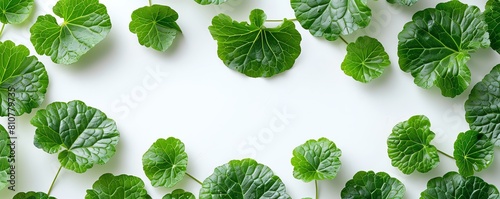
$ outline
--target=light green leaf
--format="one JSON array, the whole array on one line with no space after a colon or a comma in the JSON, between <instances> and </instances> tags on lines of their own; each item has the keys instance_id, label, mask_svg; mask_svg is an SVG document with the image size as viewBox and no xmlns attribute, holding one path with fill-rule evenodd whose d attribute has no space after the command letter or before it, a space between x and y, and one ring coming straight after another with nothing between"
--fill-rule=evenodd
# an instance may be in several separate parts
<instances>
[{"instance_id":1,"label":"light green leaf","mask_svg":"<svg viewBox=\"0 0 500 199\"><path fill-rule=\"evenodd\" d=\"M0 191L9 185L8 179L9 181L10 179L9 173L11 164L9 161L11 153L11 142L9 133L6 131L2 125L0 125Z\"/></svg>"},{"instance_id":2,"label":"light green leaf","mask_svg":"<svg viewBox=\"0 0 500 199\"><path fill-rule=\"evenodd\" d=\"M28 18L32 11L34 6L34 0L0 0L0 22L4 24L19 24L23 22Z\"/></svg>"},{"instance_id":3,"label":"light green leaf","mask_svg":"<svg viewBox=\"0 0 500 199\"><path fill-rule=\"evenodd\" d=\"M60 152L58 158L63 167L78 173L82 173L93 167L96 164L105 164L114 155L119 138L119 133L113 120L108 118L104 113L99 110L89 106L80 101L72 101L67 103L61 102L55 102L50 104L44 109L38 111L31 121L31 124L37 128L35 132L34 141L34 145L48 153L52 154Z\"/></svg>"},{"instance_id":4,"label":"light green leaf","mask_svg":"<svg viewBox=\"0 0 500 199\"><path fill-rule=\"evenodd\" d=\"M132 13L132 20L129 25L129 28L132 33L137 34L139 42L141 45L152 48L159 51L165 52L172 44L177 35L182 32L176 21L178 19L178 15L176 11L171 8L167 6L159 5L152 5L143 7L136 10Z\"/></svg>"},{"instance_id":5,"label":"light green leaf","mask_svg":"<svg viewBox=\"0 0 500 199\"><path fill-rule=\"evenodd\" d=\"M392 4L393 4L397 3L401 5L411 6L417 2L419 1L417 0L388 0L386 1Z\"/></svg>"},{"instance_id":6,"label":"light green leaf","mask_svg":"<svg viewBox=\"0 0 500 199\"><path fill-rule=\"evenodd\" d=\"M442 177L432 178L427 184L427 189L421 193L421 199L454 199L452 198L461 199L500 199L499 193L496 187L485 182L481 178L474 176L464 177L459 174L455 172L449 172Z\"/></svg>"},{"instance_id":7,"label":"light green leaf","mask_svg":"<svg viewBox=\"0 0 500 199\"><path fill-rule=\"evenodd\" d=\"M428 118L422 115L417 115L412 117L407 121L401 122L394 127L387 141L388 147L388 154L393 166L397 168L406 174L410 174L417 170L418 172L425 173L436 167L440 162L437 148L429 143L434 139L435 135L430 129L431 124Z\"/></svg>"},{"instance_id":8,"label":"light green leaf","mask_svg":"<svg viewBox=\"0 0 500 199\"><path fill-rule=\"evenodd\" d=\"M218 5L222 4L228 1L229 0L195 0L195 2L197 2L199 4L203 5L207 5L211 4Z\"/></svg>"},{"instance_id":9,"label":"light green leaf","mask_svg":"<svg viewBox=\"0 0 500 199\"><path fill-rule=\"evenodd\" d=\"M209 29L212 36L217 41L218 47L218 55L227 67L242 73L250 77L270 77L283 72L291 68L294 64L301 51L300 43L301 39L300 33L296 30L293 22L285 19L283 23L279 26L274 28L266 28L263 24L266 19L265 13L261 10L256 9L252 11L249 18L251 23L243 22L239 23L232 20L229 16L222 14L215 16Z\"/></svg>"},{"instance_id":10,"label":"light green leaf","mask_svg":"<svg viewBox=\"0 0 500 199\"><path fill-rule=\"evenodd\" d=\"M482 81L478 82L472 89L468 99L465 103L466 119L471 129L486 135L496 146L500 146L500 111L498 108L498 104L500 104L500 86L498 82L500 82L500 65L498 65L493 68L489 74L484 77Z\"/></svg>"},{"instance_id":11,"label":"light green leaf","mask_svg":"<svg viewBox=\"0 0 500 199\"><path fill-rule=\"evenodd\" d=\"M258 163L254 160L250 159L244 159L242 160L233 160L226 164L216 168L213 174L204 180L200 193L199 199L224 199L228 198L235 199L258 199L262 198L271 199L292 199L286 192L286 188L280 178L274 174L270 168L264 165Z\"/></svg>"},{"instance_id":12,"label":"light green leaf","mask_svg":"<svg viewBox=\"0 0 500 199\"><path fill-rule=\"evenodd\" d=\"M500 1L498 0L488 0L486 5L486 9L484 13L485 17L485 20L488 25L489 38L490 38L491 43L491 47L499 53L500 53Z\"/></svg>"},{"instance_id":13,"label":"light green leaf","mask_svg":"<svg viewBox=\"0 0 500 199\"><path fill-rule=\"evenodd\" d=\"M106 7L97 0L59 0L53 9L54 14L64 19L63 23L58 25L55 17L51 15L38 16L37 20L30 30L31 34L30 39L38 54L51 56L52 62L60 64L71 64L77 62L81 56L85 54L106 37L110 30L112 25Z\"/></svg>"},{"instance_id":14,"label":"light green leaf","mask_svg":"<svg viewBox=\"0 0 500 199\"><path fill-rule=\"evenodd\" d=\"M178 139L171 137L167 139L158 139L148 150L142 157L143 169L147 177L151 180L151 184L156 187L159 186L167 187L169 188L174 186L184 178L187 169L188 157L183 143Z\"/></svg>"},{"instance_id":15,"label":"light green leaf","mask_svg":"<svg viewBox=\"0 0 500 199\"><path fill-rule=\"evenodd\" d=\"M374 79L379 77L383 72L390 64L389 56L385 51L384 47L377 39L366 36L362 36L357 39L355 43L350 43L347 47L347 54L344 60L341 65L341 69L343 70L345 74L352 77L356 80L365 83L369 82Z\"/></svg>"},{"instance_id":16,"label":"light green leaf","mask_svg":"<svg viewBox=\"0 0 500 199\"><path fill-rule=\"evenodd\" d=\"M103 175L93 184L92 189L88 189L86 194L85 199L151 199L146 190L144 182L139 178L135 176L127 175L121 175L115 176L109 173Z\"/></svg>"},{"instance_id":17,"label":"light green leaf","mask_svg":"<svg viewBox=\"0 0 500 199\"><path fill-rule=\"evenodd\" d=\"M184 191L185 190L179 189L177 189L172 192L173 193L167 194L161 199L195 199L195 197L192 193Z\"/></svg>"},{"instance_id":18,"label":"light green leaf","mask_svg":"<svg viewBox=\"0 0 500 199\"><path fill-rule=\"evenodd\" d=\"M371 19L371 10L367 5L367 0L291 0L291 7L293 8L296 17L304 29L307 29L314 36L319 37L323 37L328 40L332 41L337 39L342 35L348 35L361 28L367 27Z\"/></svg>"},{"instance_id":19,"label":"light green leaf","mask_svg":"<svg viewBox=\"0 0 500 199\"><path fill-rule=\"evenodd\" d=\"M17 46L11 41L6 41L4 42L0 42L0 50L1 54L0 59L0 76L2 77L0 80L0 116L19 116L25 113L31 113L32 109L39 107L44 100L49 81L47 73L43 64L34 56L29 56L30 52L25 46L21 45Z\"/></svg>"},{"instance_id":20,"label":"light green leaf","mask_svg":"<svg viewBox=\"0 0 500 199\"><path fill-rule=\"evenodd\" d=\"M395 199L402 199L404 196L406 191L405 187L398 179L394 178L383 172L375 173L372 171L364 172L366 171L359 171L354 175L353 179L349 180L344 187L341 192L341 199L367 198L372 198Z\"/></svg>"},{"instance_id":21,"label":"light green leaf","mask_svg":"<svg viewBox=\"0 0 500 199\"><path fill-rule=\"evenodd\" d=\"M13 198L14 199L57 199L54 197L52 197L46 194L47 193L39 192L35 192L32 191L28 192L20 192L16 194Z\"/></svg>"},{"instance_id":22,"label":"light green leaf","mask_svg":"<svg viewBox=\"0 0 500 199\"><path fill-rule=\"evenodd\" d=\"M296 179L302 180L306 182L310 182L314 180L331 180L335 178L341 166L340 157L342 153L341 150L336 147L335 143L331 141L326 138L321 138L318 140L309 140L305 143L297 147L293 151L293 158L291 159L291 163L294 167L294 171L293 174Z\"/></svg>"},{"instance_id":23,"label":"light green leaf","mask_svg":"<svg viewBox=\"0 0 500 199\"><path fill-rule=\"evenodd\" d=\"M489 47L489 42L486 23L480 9L475 6L469 6L458 1L449 1L449 2L437 4L436 8L431 8L420 11L413 15L413 20L405 25L403 31L398 35L399 41L398 47L399 65L403 71L411 74L415 78L414 82L419 86L426 89L430 88L435 85L440 88L443 96L450 97L454 97L462 93L468 86L471 80L471 73L466 63L470 58L470 54L480 48Z\"/></svg>"},{"instance_id":24,"label":"light green leaf","mask_svg":"<svg viewBox=\"0 0 500 199\"><path fill-rule=\"evenodd\" d=\"M477 131L470 130L466 132L459 134L454 144L454 156L461 175L466 177L474 174L474 172L478 172L488 167L492 163L494 156L494 148L493 144L489 138L483 134L478 133Z\"/></svg>"}]
</instances>

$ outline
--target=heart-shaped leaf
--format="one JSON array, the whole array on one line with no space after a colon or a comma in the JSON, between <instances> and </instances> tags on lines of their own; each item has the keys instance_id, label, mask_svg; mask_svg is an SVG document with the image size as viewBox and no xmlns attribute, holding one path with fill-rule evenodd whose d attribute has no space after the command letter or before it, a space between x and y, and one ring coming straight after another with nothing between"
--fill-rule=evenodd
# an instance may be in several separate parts
<instances>
[{"instance_id":1,"label":"heart-shaped leaf","mask_svg":"<svg viewBox=\"0 0 500 199\"><path fill-rule=\"evenodd\" d=\"M292 165L294 166L294 170L293 174L295 178L308 182L315 180L330 180L335 178L341 166L340 157L342 153L340 149L338 149L334 143L326 138L321 138L318 140L309 140L305 143L295 148L293 152L293 157L291 160Z\"/></svg>"}]
</instances>

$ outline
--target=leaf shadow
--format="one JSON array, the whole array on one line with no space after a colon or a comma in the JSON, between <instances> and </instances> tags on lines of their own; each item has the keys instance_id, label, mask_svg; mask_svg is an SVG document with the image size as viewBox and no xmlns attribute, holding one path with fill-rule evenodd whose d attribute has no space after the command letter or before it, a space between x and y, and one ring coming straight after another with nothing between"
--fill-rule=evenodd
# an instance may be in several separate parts
<instances>
[{"instance_id":1,"label":"leaf shadow","mask_svg":"<svg viewBox=\"0 0 500 199\"><path fill-rule=\"evenodd\" d=\"M116 37L112 34L114 32L110 32L104 40L103 40L91 49L79 59L76 63L69 65L64 65L67 66L67 67L77 71L84 70L88 70L89 68L98 67L102 66L103 65L97 63L101 61L106 57L110 57L109 54L112 53L116 43L115 40Z\"/></svg>"}]
</instances>

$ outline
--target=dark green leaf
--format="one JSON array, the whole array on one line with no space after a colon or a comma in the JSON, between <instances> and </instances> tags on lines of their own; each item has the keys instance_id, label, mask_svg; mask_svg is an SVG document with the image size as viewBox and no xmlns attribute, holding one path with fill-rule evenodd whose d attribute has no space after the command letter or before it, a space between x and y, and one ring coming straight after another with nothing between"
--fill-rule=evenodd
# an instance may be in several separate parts
<instances>
[{"instance_id":1,"label":"dark green leaf","mask_svg":"<svg viewBox=\"0 0 500 199\"><path fill-rule=\"evenodd\" d=\"M340 157L342 153L340 149L338 149L334 143L326 138L321 138L318 140L309 140L305 143L295 148L293 152L293 157L291 160L292 165L294 166L294 170L293 174L295 178L303 181L308 182L315 180L330 180L335 178L341 166Z\"/></svg>"},{"instance_id":2,"label":"dark green leaf","mask_svg":"<svg viewBox=\"0 0 500 199\"><path fill-rule=\"evenodd\" d=\"M411 74L415 78L414 83L421 87L428 89L435 85L440 88L443 96L450 97L454 97L462 93L468 86L471 80L470 70L466 64L470 58L469 54L480 48L489 47L489 42L486 23L480 9L474 6L469 6L458 1L451 1L438 4L436 8L431 8L420 11L413 15L413 20L405 25L403 31L398 35L399 41L398 48L399 64L402 70Z\"/></svg>"},{"instance_id":3,"label":"dark green leaf","mask_svg":"<svg viewBox=\"0 0 500 199\"><path fill-rule=\"evenodd\" d=\"M199 4L203 5L207 5L212 4L219 5L228 1L229 0L195 0L195 2L197 2Z\"/></svg>"},{"instance_id":4,"label":"dark green leaf","mask_svg":"<svg viewBox=\"0 0 500 199\"><path fill-rule=\"evenodd\" d=\"M170 47L177 35L181 30L176 21L178 19L178 15L176 11L171 8L167 6L159 5L152 5L143 7L136 10L132 13L132 20L129 25L129 28L132 33L137 34L138 38L140 44L145 46L150 47L156 50L164 52Z\"/></svg>"},{"instance_id":5,"label":"dark green leaf","mask_svg":"<svg viewBox=\"0 0 500 199\"><path fill-rule=\"evenodd\" d=\"M379 77L383 72L390 64L389 57L384 48L382 44L376 39L367 36L363 36L358 38L355 43L350 43L347 47L347 54L344 60L341 65L341 69L343 70L345 74L352 77L356 80L365 83L369 82L374 79Z\"/></svg>"},{"instance_id":6,"label":"dark green leaf","mask_svg":"<svg viewBox=\"0 0 500 199\"><path fill-rule=\"evenodd\" d=\"M485 20L488 25L488 30L491 43L491 47L499 53L500 53L500 1L498 0L488 0L488 1L486 5L486 10L484 13L485 16Z\"/></svg>"},{"instance_id":7,"label":"dark green leaf","mask_svg":"<svg viewBox=\"0 0 500 199\"><path fill-rule=\"evenodd\" d=\"M295 13L297 19L305 30L306 28L313 36L325 38L332 41L337 39L342 35L347 35L352 33L358 29L366 27L370 23L371 17L371 10L367 5L367 0L291 0L291 5Z\"/></svg>"},{"instance_id":8,"label":"dark green leaf","mask_svg":"<svg viewBox=\"0 0 500 199\"><path fill-rule=\"evenodd\" d=\"M60 162L64 168L80 173L84 172L91 168L96 164L104 164L114 155L116 145L119 139L119 133L113 120L108 118L104 113L97 109L88 106L84 103L80 101L72 101L68 103L55 102L48 105L46 109L39 110L31 120L31 124L37 128L35 134L34 143L36 147L41 149L48 153L52 154L60 152L58 156Z\"/></svg>"},{"instance_id":9,"label":"dark green leaf","mask_svg":"<svg viewBox=\"0 0 500 199\"><path fill-rule=\"evenodd\" d=\"M39 54L51 56L52 61L59 64L71 64L77 62L79 58L100 42L106 37L110 30L112 25L106 7L97 0L59 0L53 9L54 13L65 20L61 25L57 24L56 17L49 15L39 16L37 20L30 30L31 34L30 40Z\"/></svg>"},{"instance_id":10,"label":"dark green leaf","mask_svg":"<svg viewBox=\"0 0 500 199\"><path fill-rule=\"evenodd\" d=\"M256 9L251 12L250 17L250 24L243 22L239 23L232 20L229 16L222 14L215 16L212 21L212 25L209 28L211 34L218 44L218 55L225 65L230 68L251 77L269 77L283 72L291 68L294 64L301 51L300 43L301 39L300 33L296 30L293 22L285 19L283 23L279 26L274 28L266 28L263 24L266 19L265 13L261 10Z\"/></svg>"},{"instance_id":11,"label":"dark green leaf","mask_svg":"<svg viewBox=\"0 0 500 199\"><path fill-rule=\"evenodd\" d=\"M32 11L34 6L34 0L0 0L0 22L6 24L19 24L23 22L28 18Z\"/></svg>"},{"instance_id":12,"label":"dark green leaf","mask_svg":"<svg viewBox=\"0 0 500 199\"><path fill-rule=\"evenodd\" d=\"M87 190L87 195L86 193L85 199L151 199L146 190L144 182L140 178L133 176L127 175L123 175L115 176L109 173L103 175L93 184L92 189Z\"/></svg>"},{"instance_id":13,"label":"dark green leaf","mask_svg":"<svg viewBox=\"0 0 500 199\"><path fill-rule=\"evenodd\" d=\"M20 192L16 194L13 198L14 199L56 199L55 197L51 197L45 193L41 192L36 192L30 191L32 192Z\"/></svg>"},{"instance_id":14,"label":"dark green leaf","mask_svg":"<svg viewBox=\"0 0 500 199\"><path fill-rule=\"evenodd\" d=\"M500 110L497 108L500 103L500 83L500 65L498 65L493 68L489 74L484 77L482 81L478 82L472 89L468 99L465 103L466 119L469 124L471 129L486 135L496 146L500 146Z\"/></svg>"},{"instance_id":15,"label":"dark green leaf","mask_svg":"<svg viewBox=\"0 0 500 199\"><path fill-rule=\"evenodd\" d=\"M3 42L0 42L0 52L2 56L0 56L0 76L2 77L0 80L0 101L1 105L0 110L0 116L8 116L9 114L19 116L25 113L31 113L32 109L39 107L44 100L49 81L47 73L43 64L34 56L29 56L30 52L25 46L21 45L17 46L11 41L7 41Z\"/></svg>"},{"instance_id":16,"label":"dark green leaf","mask_svg":"<svg viewBox=\"0 0 500 199\"><path fill-rule=\"evenodd\" d=\"M172 192L173 193L167 194L161 199L195 199L195 197L192 193L184 191L185 190L179 189L177 189Z\"/></svg>"},{"instance_id":17,"label":"dark green leaf","mask_svg":"<svg viewBox=\"0 0 500 199\"><path fill-rule=\"evenodd\" d=\"M292 199L286 192L286 187L278 176L274 175L272 171L269 167L258 163L254 160L250 159L244 159L242 160L233 160L226 164L216 168L213 174L204 180L200 194L200 199L224 199L228 198L235 199L258 199L262 198L271 199Z\"/></svg>"},{"instance_id":18,"label":"dark green leaf","mask_svg":"<svg viewBox=\"0 0 500 199\"><path fill-rule=\"evenodd\" d=\"M427 184L427 189L421 193L421 199L477 199L500 199L499 193L496 187L485 182L481 178L474 176L464 177L459 174L455 172L449 172L442 177L432 178Z\"/></svg>"},{"instance_id":19,"label":"dark green leaf","mask_svg":"<svg viewBox=\"0 0 500 199\"><path fill-rule=\"evenodd\" d=\"M431 124L428 118L422 115L412 116L408 121L401 122L394 127L387 141L388 147L388 154L393 166L397 168L406 174L410 174L417 170L418 172L425 173L436 167L440 162L437 148L429 143L434 139L435 135L430 129Z\"/></svg>"},{"instance_id":20,"label":"dark green leaf","mask_svg":"<svg viewBox=\"0 0 500 199\"><path fill-rule=\"evenodd\" d=\"M175 138L171 137L167 139L158 139L148 150L142 157L143 169L147 177L151 180L151 184L156 187L158 186L169 187L173 187L184 178L187 169L188 157L183 143L179 140Z\"/></svg>"},{"instance_id":21,"label":"dark green leaf","mask_svg":"<svg viewBox=\"0 0 500 199\"><path fill-rule=\"evenodd\" d=\"M9 184L8 180L10 179L9 173L11 164L10 164L9 160L11 153L11 142L9 134L4 128L1 124L0 127L0 190L4 189Z\"/></svg>"},{"instance_id":22,"label":"dark green leaf","mask_svg":"<svg viewBox=\"0 0 500 199\"><path fill-rule=\"evenodd\" d=\"M398 179L394 178L383 172L375 173L372 171L364 172L366 171L359 171L354 175L353 179L349 180L346 184L345 188L342 189L341 196L342 199L380 198L387 199L403 199L405 192L405 187Z\"/></svg>"},{"instance_id":23,"label":"dark green leaf","mask_svg":"<svg viewBox=\"0 0 500 199\"><path fill-rule=\"evenodd\" d=\"M457 138L454 144L454 158L456 159L456 163L459 169L460 174L466 177L474 174L474 172L478 172L488 167L492 163L494 155L494 147L492 142L486 135L478 133L479 132L471 130L464 133L460 133Z\"/></svg>"},{"instance_id":24,"label":"dark green leaf","mask_svg":"<svg viewBox=\"0 0 500 199\"><path fill-rule=\"evenodd\" d=\"M388 0L386 1L392 4L397 3L401 5L411 6L417 2L419 1L417 0Z\"/></svg>"}]
</instances>

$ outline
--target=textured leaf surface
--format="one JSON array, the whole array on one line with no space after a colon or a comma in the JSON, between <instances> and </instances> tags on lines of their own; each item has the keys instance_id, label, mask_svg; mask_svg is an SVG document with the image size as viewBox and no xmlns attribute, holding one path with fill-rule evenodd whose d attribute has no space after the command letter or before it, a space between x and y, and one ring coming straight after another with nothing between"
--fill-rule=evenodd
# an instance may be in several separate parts
<instances>
[{"instance_id":1,"label":"textured leaf surface","mask_svg":"<svg viewBox=\"0 0 500 199\"><path fill-rule=\"evenodd\" d=\"M274 28L266 28L264 24L266 17L265 13L261 10L256 9L251 12L250 17L250 24L243 22L240 23L232 20L229 16L222 14L215 16L209 29L212 36L217 41L218 47L218 55L227 67L242 73L250 77L270 77L283 72L291 68L294 64L301 51L300 45L301 39L300 33L296 30L293 22L285 19L283 23L279 26Z\"/></svg>"},{"instance_id":2,"label":"textured leaf surface","mask_svg":"<svg viewBox=\"0 0 500 199\"><path fill-rule=\"evenodd\" d=\"M345 188L342 189L341 196L342 199L369 198L396 199L402 199L404 196L406 190L404 185L397 179L390 176L386 173L383 172L375 173L372 171L364 172L366 171L360 171L354 175L353 179L349 180L346 184Z\"/></svg>"},{"instance_id":3,"label":"textured leaf surface","mask_svg":"<svg viewBox=\"0 0 500 199\"><path fill-rule=\"evenodd\" d=\"M362 36L357 39L355 43L350 43L347 47L347 54L344 60L341 65L341 69L343 70L345 74L351 76L356 80L365 83L369 82L374 79L378 78L383 72L390 64L389 57L384 48L382 44L376 39L366 36Z\"/></svg>"},{"instance_id":4,"label":"textured leaf surface","mask_svg":"<svg viewBox=\"0 0 500 199\"><path fill-rule=\"evenodd\" d=\"M388 0L386 1L392 4L397 3L401 5L411 6L417 2L419 1L417 0Z\"/></svg>"},{"instance_id":5,"label":"textured leaf surface","mask_svg":"<svg viewBox=\"0 0 500 199\"><path fill-rule=\"evenodd\" d=\"M85 199L151 199L146 190L144 182L139 178L134 176L126 175L121 175L115 176L108 173L103 175L93 184L92 189L87 190L87 195L86 193Z\"/></svg>"},{"instance_id":6,"label":"textured leaf surface","mask_svg":"<svg viewBox=\"0 0 500 199\"><path fill-rule=\"evenodd\" d=\"M9 183L7 180L11 179L8 173L10 169L10 166L9 157L11 154L11 142L9 134L4 128L1 124L0 127L0 190L4 189Z\"/></svg>"},{"instance_id":7,"label":"textured leaf surface","mask_svg":"<svg viewBox=\"0 0 500 199\"><path fill-rule=\"evenodd\" d=\"M455 172L449 172L442 177L432 178L427 184L427 189L421 193L421 199L448 199L455 198L459 199L463 198L472 199L500 199L499 193L496 187L485 182L481 178L474 176L464 177L459 174Z\"/></svg>"},{"instance_id":8,"label":"textured leaf surface","mask_svg":"<svg viewBox=\"0 0 500 199\"><path fill-rule=\"evenodd\" d=\"M82 173L93 167L96 164L104 164L114 155L116 145L119 139L119 133L113 120L108 118L104 113L97 109L88 106L84 103L80 101L72 101L67 103L59 102L55 102L48 105L46 109L39 110L31 120L31 124L37 128L35 134L34 143L36 147L41 149L48 153L52 154L60 152L58 158L63 167L78 173Z\"/></svg>"},{"instance_id":9,"label":"textured leaf surface","mask_svg":"<svg viewBox=\"0 0 500 199\"><path fill-rule=\"evenodd\" d=\"M23 22L28 18L32 11L34 6L34 0L0 0L0 22L6 24L19 24Z\"/></svg>"},{"instance_id":10,"label":"textured leaf surface","mask_svg":"<svg viewBox=\"0 0 500 199\"><path fill-rule=\"evenodd\" d=\"M171 193L165 195L162 199L195 199L195 197L192 193L184 191L185 190L180 189L176 189Z\"/></svg>"},{"instance_id":11,"label":"textured leaf surface","mask_svg":"<svg viewBox=\"0 0 500 199\"><path fill-rule=\"evenodd\" d=\"M481 134L476 131L471 130L464 133L460 133L457 138L454 144L454 156L461 175L466 177L474 174L474 172L478 172L488 167L492 163L494 156L494 146L490 139L483 134Z\"/></svg>"},{"instance_id":12,"label":"textured leaf surface","mask_svg":"<svg viewBox=\"0 0 500 199\"><path fill-rule=\"evenodd\" d=\"M197 2L199 4L203 5L207 5L212 4L219 5L228 1L229 0L195 0L195 2Z\"/></svg>"},{"instance_id":13,"label":"textured leaf surface","mask_svg":"<svg viewBox=\"0 0 500 199\"><path fill-rule=\"evenodd\" d=\"M295 148L293 152L293 157L291 160L292 165L294 166L294 170L293 174L295 178L308 182L315 180L330 180L335 178L341 166L340 157L342 153L340 149L338 149L334 142L331 141L326 138L321 138L318 140L309 140L305 143Z\"/></svg>"},{"instance_id":14,"label":"textured leaf surface","mask_svg":"<svg viewBox=\"0 0 500 199\"><path fill-rule=\"evenodd\" d=\"M55 197L51 197L46 194L47 193L40 192L36 192L30 191L32 192L20 192L16 194L13 198L14 199L56 199Z\"/></svg>"},{"instance_id":15,"label":"textured leaf surface","mask_svg":"<svg viewBox=\"0 0 500 199\"><path fill-rule=\"evenodd\" d=\"M485 16L485 20L488 25L488 30L491 43L491 47L499 53L500 53L500 1L498 0L488 0L484 14Z\"/></svg>"}]
</instances>

